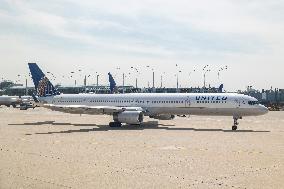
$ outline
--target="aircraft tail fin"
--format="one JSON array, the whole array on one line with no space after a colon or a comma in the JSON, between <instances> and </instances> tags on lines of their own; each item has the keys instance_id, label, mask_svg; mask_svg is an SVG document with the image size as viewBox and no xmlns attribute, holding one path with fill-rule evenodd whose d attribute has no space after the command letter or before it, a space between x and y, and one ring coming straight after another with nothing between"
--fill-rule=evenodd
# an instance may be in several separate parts
<instances>
[{"instance_id":1,"label":"aircraft tail fin","mask_svg":"<svg viewBox=\"0 0 284 189\"><path fill-rule=\"evenodd\" d=\"M223 92L223 88L224 86L225 85L221 84L218 89L218 92L222 93Z\"/></svg>"},{"instance_id":2,"label":"aircraft tail fin","mask_svg":"<svg viewBox=\"0 0 284 189\"><path fill-rule=\"evenodd\" d=\"M116 87L116 83L111 73L108 73L109 77L110 87L110 92L113 93L115 92Z\"/></svg>"},{"instance_id":3,"label":"aircraft tail fin","mask_svg":"<svg viewBox=\"0 0 284 189\"><path fill-rule=\"evenodd\" d=\"M35 89L37 94L37 96L42 97L52 96L60 94L54 86L45 75L36 63L28 63L28 64L34 85L35 85Z\"/></svg>"}]
</instances>

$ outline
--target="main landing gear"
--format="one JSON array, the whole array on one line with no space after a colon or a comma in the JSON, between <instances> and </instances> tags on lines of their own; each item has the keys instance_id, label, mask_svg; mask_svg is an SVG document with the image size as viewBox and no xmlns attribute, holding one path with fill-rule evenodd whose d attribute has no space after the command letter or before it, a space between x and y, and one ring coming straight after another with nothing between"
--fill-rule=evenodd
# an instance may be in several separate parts
<instances>
[{"instance_id":1,"label":"main landing gear","mask_svg":"<svg viewBox=\"0 0 284 189\"><path fill-rule=\"evenodd\" d=\"M121 127L122 125L122 123L120 122L110 122L109 125L111 127Z\"/></svg>"},{"instance_id":2,"label":"main landing gear","mask_svg":"<svg viewBox=\"0 0 284 189\"><path fill-rule=\"evenodd\" d=\"M232 130L237 130L237 125L239 125L238 120L238 119L242 119L242 117L233 117L234 121L234 123L232 127Z\"/></svg>"}]
</instances>

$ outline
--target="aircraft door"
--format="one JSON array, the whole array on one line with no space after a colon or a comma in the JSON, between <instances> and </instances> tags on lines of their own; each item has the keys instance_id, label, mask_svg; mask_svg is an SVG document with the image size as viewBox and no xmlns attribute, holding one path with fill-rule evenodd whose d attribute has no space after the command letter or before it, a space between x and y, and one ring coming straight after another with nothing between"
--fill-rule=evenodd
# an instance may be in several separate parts
<instances>
[{"instance_id":1,"label":"aircraft door","mask_svg":"<svg viewBox=\"0 0 284 189\"><path fill-rule=\"evenodd\" d=\"M235 99L236 107L236 108L240 108L241 104L241 100L239 99Z\"/></svg>"},{"instance_id":2,"label":"aircraft door","mask_svg":"<svg viewBox=\"0 0 284 189\"><path fill-rule=\"evenodd\" d=\"M189 96L187 96L185 100L185 107L190 107L191 104Z\"/></svg>"},{"instance_id":3,"label":"aircraft door","mask_svg":"<svg viewBox=\"0 0 284 189\"><path fill-rule=\"evenodd\" d=\"M133 99L131 100L132 104L131 102L132 106L137 107L139 107L140 106L139 101L138 99Z\"/></svg>"}]
</instances>

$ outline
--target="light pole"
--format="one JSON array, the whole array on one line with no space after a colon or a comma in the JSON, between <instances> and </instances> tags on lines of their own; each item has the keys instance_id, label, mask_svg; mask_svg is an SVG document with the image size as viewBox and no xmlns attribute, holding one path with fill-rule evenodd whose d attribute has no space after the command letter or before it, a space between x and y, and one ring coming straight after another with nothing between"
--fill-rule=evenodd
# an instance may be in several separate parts
<instances>
[{"instance_id":1,"label":"light pole","mask_svg":"<svg viewBox=\"0 0 284 189\"><path fill-rule=\"evenodd\" d=\"M222 67L218 70L218 79L220 82L220 72L221 72L228 69L228 68L227 64L226 66Z\"/></svg>"},{"instance_id":2,"label":"light pole","mask_svg":"<svg viewBox=\"0 0 284 189\"><path fill-rule=\"evenodd\" d=\"M138 81L136 76L136 79L135 84L137 90L138 87Z\"/></svg>"},{"instance_id":3,"label":"light pole","mask_svg":"<svg viewBox=\"0 0 284 189\"><path fill-rule=\"evenodd\" d=\"M116 72L114 76L115 77L120 74L120 67L117 67L116 70Z\"/></svg>"},{"instance_id":4,"label":"light pole","mask_svg":"<svg viewBox=\"0 0 284 189\"><path fill-rule=\"evenodd\" d=\"M80 69L78 70L79 76L79 81L82 81L81 79L82 77L82 70ZM84 86L84 77L83 79L83 84Z\"/></svg>"},{"instance_id":5,"label":"light pole","mask_svg":"<svg viewBox=\"0 0 284 189\"><path fill-rule=\"evenodd\" d=\"M148 64L146 67L152 70L152 89L156 88L155 87L155 75L154 68L149 66ZM148 89L149 87L149 80L148 82Z\"/></svg>"},{"instance_id":6,"label":"light pole","mask_svg":"<svg viewBox=\"0 0 284 189\"><path fill-rule=\"evenodd\" d=\"M27 97L28 93L28 78L26 74L25 76L25 94ZM29 75L30 77L30 72Z\"/></svg>"},{"instance_id":7,"label":"light pole","mask_svg":"<svg viewBox=\"0 0 284 189\"><path fill-rule=\"evenodd\" d=\"M206 69L206 67L207 69L209 65L205 65L207 66L204 66L202 70L205 71Z\"/></svg>"},{"instance_id":8,"label":"light pole","mask_svg":"<svg viewBox=\"0 0 284 189\"><path fill-rule=\"evenodd\" d=\"M203 77L204 81L204 83L203 87L205 88L205 75L208 69L206 71L206 68L210 65L205 65L202 70L204 71Z\"/></svg>"},{"instance_id":9,"label":"light pole","mask_svg":"<svg viewBox=\"0 0 284 189\"><path fill-rule=\"evenodd\" d=\"M125 74L123 72L123 93L125 93Z\"/></svg>"},{"instance_id":10,"label":"light pole","mask_svg":"<svg viewBox=\"0 0 284 189\"><path fill-rule=\"evenodd\" d=\"M195 72L195 68L193 71L189 72L189 88L190 86L190 81L192 72Z\"/></svg>"},{"instance_id":11,"label":"light pole","mask_svg":"<svg viewBox=\"0 0 284 189\"><path fill-rule=\"evenodd\" d=\"M73 74L76 73L72 71L71 73L70 71L71 75L70 77L73 78ZM75 86L75 88L77 83L76 82L76 78L74 78L75 82L74 81Z\"/></svg>"},{"instance_id":12,"label":"light pole","mask_svg":"<svg viewBox=\"0 0 284 189\"><path fill-rule=\"evenodd\" d=\"M160 88L164 87L163 86L163 75L165 75L165 73L164 71L161 75L161 84Z\"/></svg>"},{"instance_id":13,"label":"light pole","mask_svg":"<svg viewBox=\"0 0 284 189\"><path fill-rule=\"evenodd\" d=\"M162 88L163 84L163 75L161 73L161 83L160 88Z\"/></svg>"},{"instance_id":14,"label":"light pole","mask_svg":"<svg viewBox=\"0 0 284 189\"><path fill-rule=\"evenodd\" d=\"M179 83L179 73L181 73L181 69L180 71L179 68L178 64L176 64L176 68L177 74L176 75L177 79L176 84L177 86L176 87L178 93Z\"/></svg>"},{"instance_id":15,"label":"light pole","mask_svg":"<svg viewBox=\"0 0 284 189\"><path fill-rule=\"evenodd\" d=\"M97 81L96 82L97 88L98 90L99 82L99 73L98 75L96 71L97 76L96 74L96 77Z\"/></svg>"},{"instance_id":16,"label":"light pole","mask_svg":"<svg viewBox=\"0 0 284 189\"><path fill-rule=\"evenodd\" d=\"M177 91L178 89L178 64L176 64L176 68L177 72L176 77L177 77L176 86L177 84L176 89Z\"/></svg>"},{"instance_id":17,"label":"light pole","mask_svg":"<svg viewBox=\"0 0 284 189\"><path fill-rule=\"evenodd\" d=\"M87 75L89 76L85 75L84 77L84 81L85 93L87 92L87 78L88 78L92 75Z\"/></svg>"},{"instance_id":18,"label":"light pole","mask_svg":"<svg viewBox=\"0 0 284 189\"><path fill-rule=\"evenodd\" d=\"M152 87L154 90L155 86L155 73L153 69L152 68L153 74L153 82Z\"/></svg>"},{"instance_id":19,"label":"light pole","mask_svg":"<svg viewBox=\"0 0 284 189\"><path fill-rule=\"evenodd\" d=\"M181 73L181 71L179 70L176 75L177 77L177 88L176 86L177 90L178 92L179 86L179 73Z\"/></svg>"},{"instance_id":20,"label":"light pole","mask_svg":"<svg viewBox=\"0 0 284 189\"><path fill-rule=\"evenodd\" d=\"M206 87L206 73L210 71L212 71L208 69L208 70L205 71L203 75L204 79L204 90Z\"/></svg>"},{"instance_id":21,"label":"light pole","mask_svg":"<svg viewBox=\"0 0 284 189\"><path fill-rule=\"evenodd\" d=\"M137 77L139 73L138 69L134 67L131 67L131 70L135 72L136 72L135 85L137 90L138 86L138 77Z\"/></svg>"},{"instance_id":22,"label":"light pole","mask_svg":"<svg viewBox=\"0 0 284 189\"><path fill-rule=\"evenodd\" d=\"M27 75L22 75L18 74L19 80L17 81L21 82L21 81L20 77L23 76L24 77L23 80L24 78L25 88L25 94L27 97L28 91L27 86L28 82L28 78ZM29 75L30 77L30 72ZM3 78L2 77L2 79L3 79ZM23 83L23 85L24 85L24 84Z\"/></svg>"}]
</instances>

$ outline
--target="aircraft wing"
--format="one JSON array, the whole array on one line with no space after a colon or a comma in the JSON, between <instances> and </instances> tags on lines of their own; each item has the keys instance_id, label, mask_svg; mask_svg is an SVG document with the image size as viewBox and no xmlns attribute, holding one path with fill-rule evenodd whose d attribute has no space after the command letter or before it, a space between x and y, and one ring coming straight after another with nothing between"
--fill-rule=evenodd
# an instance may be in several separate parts
<instances>
[{"instance_id":1,"label":"aircraft wing","mask_svg":"<svg viewBox=\"0 0 284 189\"><path fill-rule=\"evenodd\" d=\"M108 114L119 113L125 111L142 111L144 110L140 107L127 107L109 106L95 106L77 105L60 105L48 104L44 104L43 107L56 111L59 111L67 113L78 114Z\"/></svg>"}]
</instances>

